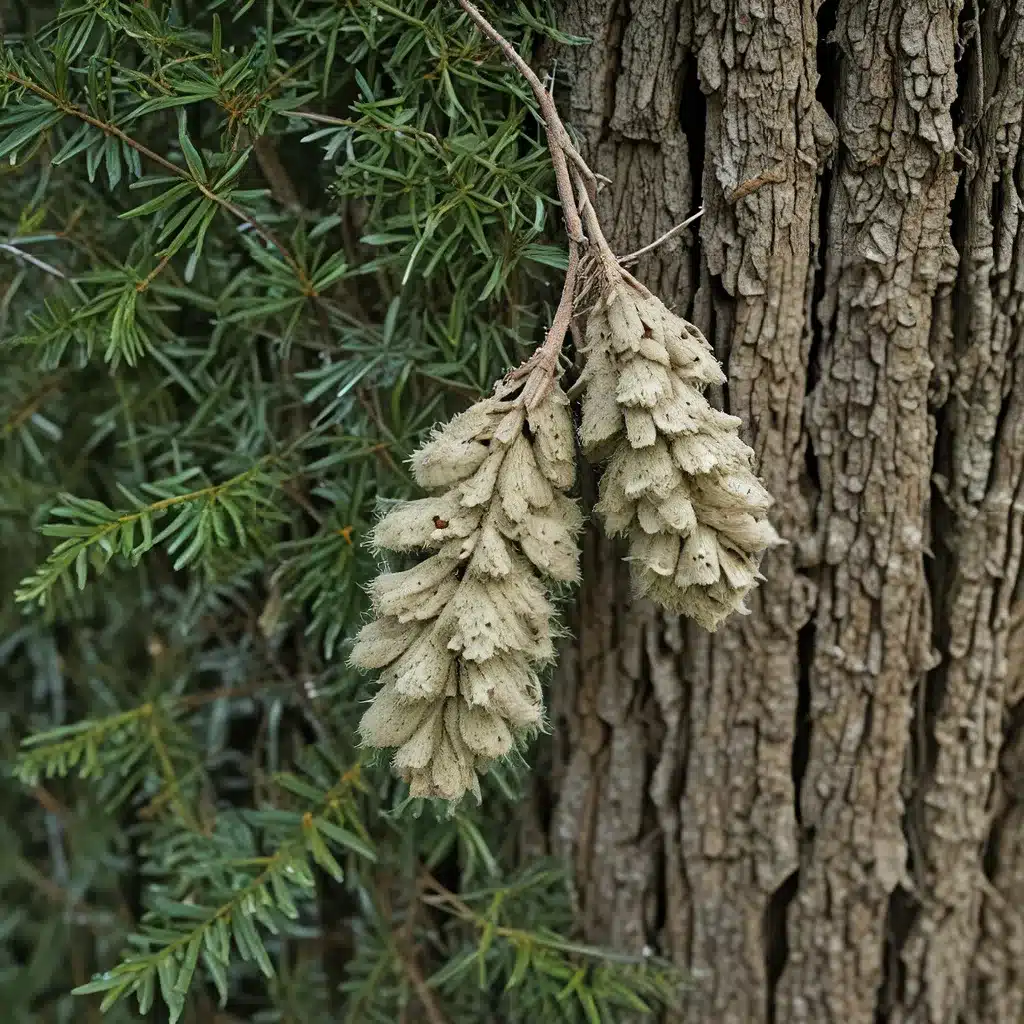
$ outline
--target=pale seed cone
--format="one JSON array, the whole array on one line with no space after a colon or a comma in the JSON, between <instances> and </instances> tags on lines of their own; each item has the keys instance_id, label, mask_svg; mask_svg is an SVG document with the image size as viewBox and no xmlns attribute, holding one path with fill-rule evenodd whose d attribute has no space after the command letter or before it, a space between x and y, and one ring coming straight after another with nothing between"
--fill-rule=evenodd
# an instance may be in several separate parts
<instances>
[{"instance_id":1,"label":"pale seed cone","mask_svg":"<svg viewBox=\"0 0 1024 1024\"><path fill-rule=\"evenodd\" d=\"M609 534L629 536L633 577L640 593L712 631L733 611L746 612L742 599L761 578L759 567L764 549L782 542L765 516L773 500L751 470L753 453L737 435L742 420L712 408L702 393L708 385L726 380L706 341L695 327L669 311L656 297L624 280L606 291L589 317L581 439L588 455L611 459L601 481L597 510Z\"/></svg>"},{"instance_id":2,"label":"pale seed cone","mask_svg":"<svg viewBox=\"0 0 1024 1024\"><path fill-rule=\"evenodd\" d=\"M564 392L553 385L533 411L501 399L485 399L439 428L412 459L413 477L435 496L399 503L378 522L370 539L379 550L430 553L409 570L379 575L369 589L376 618L361 629L351 652L351 664L380 671L381 687L358 727L366 745L399 748L392 764L414 795L457 800L469 789L479 796L478 773L512 750L517 736L542 721L539 667L554 658L552 608L541 576L572 583L578 579L577 535L583 521L576 503L561 493L573 484L575 473L573 426Z\"/></svg>"}]
</instances>

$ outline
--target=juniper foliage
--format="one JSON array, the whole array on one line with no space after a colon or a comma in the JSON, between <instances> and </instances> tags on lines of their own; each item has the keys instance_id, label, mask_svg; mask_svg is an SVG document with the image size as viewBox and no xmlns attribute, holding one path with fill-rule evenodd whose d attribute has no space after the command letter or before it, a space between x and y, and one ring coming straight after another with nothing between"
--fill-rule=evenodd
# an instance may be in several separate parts
<instances>
[{"instance_id":1,"label":"juniper foliage","mask_svg":"<svg viewBox=\"0 0 1024 1024\"><path fill-rule=\"evenodd\" d=\"M505 823L523 780L508 764L484 778L485 802L445 815L419 803L358 745L356 727L372 687L345 664L343 647L366 619L365 585L378 568L366 541L380 498L413 494L406 460L436 422L469 405L541 338L564 261L550 164L528 91L454 5L426 0L270 0L229 4L219 0L68 0L4 6L0 33L0 591L1 738L0 999L14 1024L104 1020L399 1021L611 1021L673 998L677 979L666 966L583 947L573 941L564 878L549 864L518 865ZM523 0L491 14L522 53L559 34L543 0Z\"/></svg>"}]
</instances>

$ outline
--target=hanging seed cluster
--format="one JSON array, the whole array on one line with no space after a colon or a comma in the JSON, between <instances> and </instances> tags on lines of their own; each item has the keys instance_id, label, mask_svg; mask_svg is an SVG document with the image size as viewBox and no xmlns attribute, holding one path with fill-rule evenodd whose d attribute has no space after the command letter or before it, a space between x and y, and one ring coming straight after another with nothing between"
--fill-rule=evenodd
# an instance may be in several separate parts
<instances>
[{"instance_id":1,"label":"hanging seed cluster","mask_svg":"<svg viewBox=\"0 0 1024 1024\"><path fill-rule=\"evenodd\" d=\"M575 502L565 495L575 477L574 432L566 395L555 385L530 412L521 401L483 400L438 429L412 460L413 477L432 496L399 503L376 524L371 540L377 550L424 555L411 569L379 575L369 589L375 617L358 635L350 657L354 666L380 671L380 689L359 725L363 742L373 747L397 747L393 769L410 784L410 794L456 800L469 790L479 795L478 773L512 750L519 735L542 722L542 704L538 669L554 658L554 621L546 581L576 582L578 575L577 535L583 519Z\"/></svg>"},{"instance_id":2,"label":"hanging seed cluster","mask_svg":"<svg viewBox=\"0 0 1024 1024\"><path fill-rule=\"evenodd\" d=\"M669 311L658 298L625 278L606 289L586 324L587 364L581 435L584 450L597 459L611 457L600 486L600 499L596 507L609 535L627 535L633 577L640 593L712 630L734 611L744 612L743 598L760 579L759 566L764 549L781 542L765 515L773 500L751 470L752 452L738 436L741 420L713 408L703 394L705 387L726 380L705 339L695 327Z\"/></svg>"}]
</instances>

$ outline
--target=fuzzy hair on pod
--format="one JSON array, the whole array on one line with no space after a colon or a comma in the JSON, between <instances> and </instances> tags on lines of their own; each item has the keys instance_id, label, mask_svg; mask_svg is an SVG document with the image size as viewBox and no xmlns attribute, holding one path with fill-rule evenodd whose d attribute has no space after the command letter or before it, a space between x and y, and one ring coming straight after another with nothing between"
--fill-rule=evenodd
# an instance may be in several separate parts
<instances>
[{"instance_id":1,"label":"fuzzy hair on pod","mask_svg":"<svg viewBox=\"0 0 1024 1024\"><path fill-rule=\"evenodd\" d=\"M522 733L540 725L543 715L538 669L554 657L554 610L548 592L553 583L578 581L578 536L583 520L577 504L565 494L575 480L575 433L566 395L554 385L530 411L513 399L487 398L438 428L411 460L413 476L429 496L394 504L375 525L370 538L375 549L417 555L420 559L407 570L382 573L368 588L375 617L360 630L351 649L350 664L379 673L380 688L360 722L359 733L366 746L397 749L391 766L409 784L411 795L457 801L469 790L479 798L479 776L495 760L510 754Z\"/></svg>"},{"instance_id":2,"label":"fuzzy hair on pod","mask_svg":"<svg viewBox=\"0 0 1024 1024\"><path fill-rule=\"evenodd\" d=\"M752 471L753 453L737 434L742 421L713 408L704 396L707 385L724 383L725 377L705 338L694 326L669 311L657 297L624 279L605 290L589 318L586 333L587 362L580 434L584 449L591 458L609 461L601 481L597 511L609 535L627 535L633 580L639 592L713 632L733 611L745 613L744 597L763 578L758 570L765 549L782 542L765 516L773 500Z\"/></svg>"}]
</instances>

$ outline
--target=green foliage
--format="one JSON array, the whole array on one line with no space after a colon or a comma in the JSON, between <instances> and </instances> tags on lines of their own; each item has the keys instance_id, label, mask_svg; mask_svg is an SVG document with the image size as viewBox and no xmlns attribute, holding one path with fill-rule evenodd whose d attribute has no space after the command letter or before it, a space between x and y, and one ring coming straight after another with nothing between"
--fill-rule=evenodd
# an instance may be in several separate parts
<instances>
[{"instance_id":1,"label":"green foliage","mask_svg":"<svg viewBox=\"0 0 1024 1024\"><path fill-rule=\"evenodd\" d=\"M64 1L5 9L0 75L0 666L6 681L0 701L0 999L12 1024L98 1020L209 1020L262 1022L411 1019L608 1022L673 999L678 979L654 958L635 960L573 943L564 878L548 864L521 873L507 821L519 787L510 765L488 778L485 804L447 816L412 804L384 766L365 762L353 736L366 688L344 665L343 645L366 615L362 587L376 567L364 541L379 499L410 493L404 461L428 428L483 392L540 339L564 256L544 139L525 88L452 3L315 0ZM495 17L524 53L555 32L544 0L521 0Z\"/></svg>"}]
</instances>

